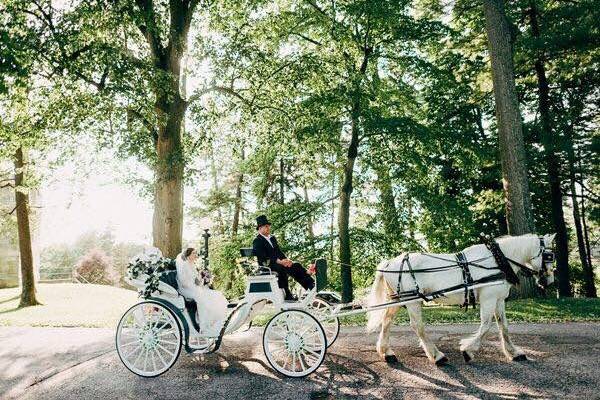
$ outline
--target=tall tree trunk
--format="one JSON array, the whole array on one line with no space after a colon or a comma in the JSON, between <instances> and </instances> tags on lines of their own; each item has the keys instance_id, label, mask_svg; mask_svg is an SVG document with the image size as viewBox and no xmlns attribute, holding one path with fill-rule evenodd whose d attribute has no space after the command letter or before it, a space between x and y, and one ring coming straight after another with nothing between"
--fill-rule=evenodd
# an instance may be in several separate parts
<instances>
[{"instance_id":1,"label":"tall tree trunk","mask_svg":"<svg viewBox=\"0 0 600 400\"><path fill-rule=\"evenodd\" d=\"M156 20L162 17L156 10L154 0L135 0L140 13L136 19L140 33L145 37L150 51L151 62L168 80L166 87L162 79L154 84L153 90L155 95L155 110L159 123L152 133L157 157L155 168L153 231L153 245L157 247L168 257L174 258L181 250L182 244L183 216L183 180L184 162L182 142L182 132L187 106L186 100L182 97L181 88L182 59L186 51L189 30L194 11L198 4L198 0L179 1L175 0L169 2L168 44L164 46L164 39L160 35L160 23Z\"/></svg>"},{"instance_id":2,"label":"tall tree trunk","mask_svg":"<svg viewBox=\"0 0 600 400\"><path fill-rule=\"evenodd\" d=\"M392 184L387 167L383 165L376 165L374 167L377 177L375 184L380 194L380 199L379 203L380 215L383 222L384 231L389 240L395 243L397 243L401 234L400 224L393 191Z\"/></svg>"},{"instance_id":3,"label":"tall tree trunk","mask_svg":"<svg viewBox=\"0 0 600 400\"><path fill-rule=\"evenodd\" d=\"M242 191L244 176L243 171L242 173L241 168L236 177L235 190L234 212L232 220L231 235L232 240L236 239L238 234L242 208ZM225 286L225 291L227 292L231 290L236 276L237 268L231 268L230 270L228 279ZM243 145L241 146L240 161L242 163L245 159L245 153ZM234 264L235 264L235 260L232 260Z\"/></svg>"},{"instance_id":4,"label":"tall tree trunk","mask_svg":"<svg viewBox=\"0 0 600 400\"><path fill-rule=\"evenodd\" d=\"M483 0L483 5L491 64L499 139L500 154L506 207L506 216L509 234L518 235L533 232L533 221L527 171L526 159L521 120L515 84L511 32L509 22L505 13L504 0Z\"/></svg>"},{"instance_id":5,"label":"tall tree trunk","mask_svg":"<svg viewBox=\"0 0 600 400\"><path fill-rule=\"evenodd\" d=\"M340 199L338 219L338 232L340 244L340 264L341 268L342 302L351 302L353 298L353 292L351 270L351 255L349 225L351 195L353 190L353 172L355 161L358 155L359 133L358 123L359 109L359 103L356 102L352 112L351 140L348 148L346 161L343 171L343 178L340 193Z\"/></svg>"},{"instance_id":6,"label":"tall tree trunk","mask_svg":"<svg viewBox=\"0 0 600 400\"><path fill-rule=\"evenodd\" d=\"M586 219L585 193L584 185L581 182L581 219L583 231L585 245L587 258L587 263L589 267L591 275L591 285L594 285L594 291L595 289L595 282L593 269L593 265L591 257L591 250ZM583 183L583 170L581 164L581 151L579 151L579 159L580 179Z\"/></svg>"},{"instance_id":7,"label":"tall tree trunk","mask_svg":"<svg viewBox=\"0 0 600 400\"><path fill-rule=\"evenodd\" d=\"M165 256L173 258L181 251L182 245L183 213L183 155L181 130L185 114L185 104L177 93L176 98L172 103L162 100L157 107L158 114L166 116L166 123L158 128L158 137L156 141L157 163L155 171L154 210L153 221L153 244L161 250Z\"/></svg>"},{"instance_id":8,"label":"tall tree trunk","mask_svg":"<svg viewBox=\"0 0 600 400\"><path fill-rule=\"evenodd\" d=\"M218 171L216 165L214 153L214 148L211 144L210 155L210 169L212 181L213 191L218 192L219 190L219 180ZM218 205L216 210L217 212L217 227L216 231L221 235L225 232L225 225L222 211L220 205Z\"/></svg>"},{"instance_id":9,"label":"tall tree trunk","mask_svg":"<svg viewBox=\"0 0 600 400\"><path fill-rule=\"evenodd\" d=\"M313 251L315 250L315 236L313 227L314 223L312 215L312 213L309 213L307 217L307 234L310 242L310 246ZM310 201L308 193L308 189L305 182L303 186L304 200L309 205Z\"/></svg>"},{"instance_id":10,"label":"tall tree trunk","mask_svg":"<svg viewBox=\"0 0 600 400\"><path fill-rule=\"evenodd\" d=\"M279 164L280 169L279 190L279 201L282 206L285 202L285 188L284 184L285 172L285 167L283 158L280 158L280 166Z\"/></svg>"},{"instance_id":11,"label":"tall tree trunk","mask_svg":"<svg viewBox=\"0 0 600 400\"><path fill-rule=\"evenodd\" d=\"M334 247L335 219L336 212L335 208L336 204L334 199L336 188L336 173L335 168L332 172L331 191L331 203L330 226L330 259L334 259ZM336 165L337 163L335 159L332 160L332 165Z\"/></svg>"},{"instance_id":12,"label":"tall tree trunk","mask_svg":"<svg viewBox=\"0 0 600 400\"><path fill-rule=\"evenodd\" d=\"M575 160L574 143L572 127L568 128L566 136L567 141L566 146L568 158L569 176L569 180L574 222L578 247L578 251L584 275L584 292L586 297L597 297L593 267L592 265L588 263L587 252L583 230L579 205L579 200L577 199L576 184Z\"/></svg>"},{"instance_id":13,"label":"tall tree trunk","mask_svg":"<svg viewBox=\"0 0 600 400\"><path fill-rule=\"evenodd\" d=\"M17 223L19 244L21 272L21 279L22 289L19 307L25 307L40 304L36 297L34 265L30 224L30 210L28 189L24 185L24 180L27 175L28 161L27 152L23 147L19 147L16 152L14 161L15 171L15 198Z\"/></svg>"},{"instance_id":14,"label":"tall tree trunk","mask_svg":"<svg viewBox=\"0 0 600 400\"><path fill-rule=\"evenodd\" d=\"M568 255L568 236L564 216L560 172L558 158L556 154L555 139L552 130L552 123L550 113L550 105L549 86L544 65L545 57L541 50L535 60L535 66L538 88L539 109L542 125L541 139L545 155L545 160L550 190L550 197L553 228L556 234L555 244L556 252L558 287L558 293L560 297L571 297L572 293L569 274ZM541 35L538 21L538 12L535 2L531 1L529 10L532 35L537 38Z\"/></svg>"},{"instance_id":15,"label":"tall tree trunk","mask_svg":"<svg viewBox=\"0 0 600 400\"><path fill-rule=\"evenodd\" d=\"M232 224L232 237L235 238L238 233L240 217L242 205L242 189L244 176L243 172L239 171L237 175L236 180L235 193L235 197L234 212ZM242 145L240 156L240 160L242 163L245 159L245 151Z\"/></svg>"},{"instance_id":16,"label":"tall tree trunk","mask_svg":"<svg viewBox=\"0 0 600 400\"><path fill-rule=\"evenodd\" d=\"M349 227L349 223L351 196L353 189L353 174L355 161L358 155L358 148L360 140L359 134L360 130L361 100L361 91L360 84L366 72L368 63L373 49L365 46L363 49L363 58L358 73L353 89L354 95L350 114L351 130L351 139L347 151L347 156L343 171L343 177L341 182L340 195L340 202L338 218L338 233L340 244L340 260L342 295L342 302L349 302L353 301L352 271L351 273L351 253ZM365 37L366 44L369 37ZM351 68L355 68L353 64Z\"/></svg>"}]
</instances>

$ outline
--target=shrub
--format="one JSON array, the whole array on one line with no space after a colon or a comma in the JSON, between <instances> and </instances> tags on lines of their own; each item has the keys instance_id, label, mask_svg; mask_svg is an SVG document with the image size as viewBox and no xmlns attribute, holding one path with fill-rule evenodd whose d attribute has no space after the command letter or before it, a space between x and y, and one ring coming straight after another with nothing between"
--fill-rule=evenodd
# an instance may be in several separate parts
<instances>
[{"instance_id":1,"label":"shrub","mask_svg":"<svg viewBox=\"0 0 600 400\"><path fill-rule=\"evenodd\" d=\"M87 283L110 285L114 285L118 284L120 277L114 266L112 258L107 255L101 249L92 249L79 259L74 271L74 278L81 281L82 280Z\"/></svg>"}]
</instances>

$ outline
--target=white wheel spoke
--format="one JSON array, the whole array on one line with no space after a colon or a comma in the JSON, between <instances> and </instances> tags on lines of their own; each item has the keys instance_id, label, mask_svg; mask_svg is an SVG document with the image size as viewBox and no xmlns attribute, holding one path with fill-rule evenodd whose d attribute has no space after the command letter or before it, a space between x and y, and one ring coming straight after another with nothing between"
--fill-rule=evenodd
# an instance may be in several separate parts
<instances>
[{"instance_id":1,"label":"white wheel spoke","mask_svg":"<svg viewBox=\"0 0 600 400\"><path fill-rule=\"evenodd\" d=\"M136 352L136 351L142 346L138 344L138 346L137 346L128 353L126 354L128 355L124 355L123 358L128 359L129 357L130 356Z\"/></svg>"},{"instance_id":2,"label":"white wheel spoke","mask_svg":"<svg viewBox=\"0 0 600 400\"><path fill-rule=\"evenodd\" d=\"M133 341L126 343L121 344L120 347L131 346L129 345L138 344L139 342L139 340L134 340L136 341Z\"/></svg>"},{"instance_id":3,"label":"white wheel spoke","mask_svg":"<svg viewBox=\"0 0 600 400\"><path fill-rule=\"evenodd\" d=\"M308 367L307 367L302 359L302 353L300 353L299 352L298 357L302 371L304 371L308 369Z\"/></svg>"},{"instance_id":4,"label":"white wheel spoke","mask_svg":"<svg viewBox=\"0 0 600 400\"><path fill-rule=\"evenodd\" d=\"M144 355L143 369L144 371L146 370L148 355L149 351L150 350L146 349Z\"/></svg>"},{"instance_id":5,"label":"white wheel spoke","mask_svg":"<svg viewBox=\"0 0 600 400\"><path fill-rule=\"evenodd\" d=\"M321 355L316 352L312 350L307 347L305 347L304 350L308 352L316 357L318 358L316 359L320 358Z\"/></svg>"},{"instance_id":6,"label":"white wheel spoke","mask_svg":"<svg viewBox=\"0 0 600 400\"><path fill-rule=\"evenodd\" d=\"M175 330L172 329L167 331L161 332L160 331L157 335L157 337L160 337L170 335L175 335Z\"/></svg>"},{"instance_id":7,"label":"white wheel spoke","mask_svg":"<svg viewBox=\"0 0 600 400\"><path fill-rule=\"evenodd\" d=\"M175 353L170 351L164 347L159 343L157 343L158 348L159 347L171 356L175 355Z\"/></svg>"},{"instance_id":8,"label":"white wheel spoke","mask_svg":"<svg viewBox=\"0 0 600 400\"><path fill-rule=\"evenodd\" d=\"M158 349L155 349L155 351L158 356L158 357L163 364L163 366L167 366L168 364L164 359L161 353Z\"/></svg>"},{"instance_id":9,"label":"white wheel spoke","mask_svg":"<svg viewBox=\"0 0 600 400\"><path fill-rule=\"evenodd\" d=\"M154 351L150 353L151 363L152 361L153 370L156 371L157 369L156 362L154 354Z\"/></svg>"},{"instance_id":10,"label":"white wheel spoke","mask_svg":"<svg viewBox=\"0 0 600 400\"><path fill-rule=\"evenodd\" d=\"M304 358L312 364L320 358L313 354L307 354L304 350L301 353L306 357ZM309 358L310 356L310 358L314 357L311 361Z\"/></svg>"},{"instance_id":11,"label":"white wheel spoke","mask_svg":"<svg viewBox=\"0 0 600 400\"><path fill-rule=\"evenodd\" d=\"M140 359L144 351L144 349L142 349L135 360L132 365L135 366Z\"/></svg>"}]
</instances>

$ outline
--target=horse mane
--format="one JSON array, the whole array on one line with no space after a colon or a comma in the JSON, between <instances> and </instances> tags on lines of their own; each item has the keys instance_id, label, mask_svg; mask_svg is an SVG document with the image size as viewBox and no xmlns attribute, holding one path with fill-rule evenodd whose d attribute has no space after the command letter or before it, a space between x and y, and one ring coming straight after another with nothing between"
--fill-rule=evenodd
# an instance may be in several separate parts
<instances>
[{"instance_id":1,"label":"horse mane","mask_svg":"<svg viewBox=\"0 0 600 400\"><path fill-rule=\"evenodd\" d=\"M523 234L525 235L513 236L503 236L496 239L501 248L502 252L508 257L516 261L523 263L528 262L532 255L537 251L539 244L538 236L534 234Z\"/></svg>"}]
</instances>

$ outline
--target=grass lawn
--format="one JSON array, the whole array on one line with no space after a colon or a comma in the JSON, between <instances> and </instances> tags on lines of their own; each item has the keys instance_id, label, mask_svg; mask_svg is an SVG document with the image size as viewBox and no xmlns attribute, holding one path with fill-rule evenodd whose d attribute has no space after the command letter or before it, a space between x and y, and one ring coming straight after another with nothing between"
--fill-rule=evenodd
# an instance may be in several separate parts
<instances>
[{"instance_id":1,"label":"grass lawn","mask_svg":"<svg viewBox=\"0 0 600 400\"><path fill-rule=\"evenodd\" d=\"M0 289L0 326L48 326L69 327L73 326L114 328L122 314L133 304L139 300L135 291L99 285L63 283L65 284L38 284L38 298L44 305L17 309L20 291L18 288ZM579 321L600 321L600 299L577 299L556 299L516 300L507 302L507 314L510 322L556 322ZM479 318L479 309L466 311L457 307L443 306L427 306L424 311L424 317L430 323L454 323L477 322ZM345 325L364 325L366 318L365 314L343 318L341 322ZM402 308L395 322L399 324L408 324L408 315ZM256 317L255 325L264 325L269 319L268 315Z\"/></svg>"},{"instance_id":2,"label":"grass lawn","mask_svg":"<svg viewBox=\"0 0 600 400\"><path fill-rule=\"evenodd\" d=\"M569 299L529 299L508 301L506 306L508 322L558 322L581 321L600 321L600 299L571 298ZM445 323L456 323L479 322L479 308L466 310L455 306L441 306L432 305L424 307L423 316L428 323L440 324ZM362 314L357 316L345 317L341 322L345 325L364 325L367 317ZM401 308L395 320L396 324L409 324L408 314L405 309Z\"/></svg>"},{"instance_id":3,"label":"grass lawn","mask_svg":"<svg viewBox=\"0 0 600 400\"><path fill-rule=\"evenodd\" d=\"M138 300L137 292L120 288L102 285L88 284L58 283L54 284L37 284L38 299L43 305L18 309L20 288L0 289L0 326L14 326L71 327L75 326L86 327L105 327L114 328L123 313Z\"/></svg>"}]
</instances>

